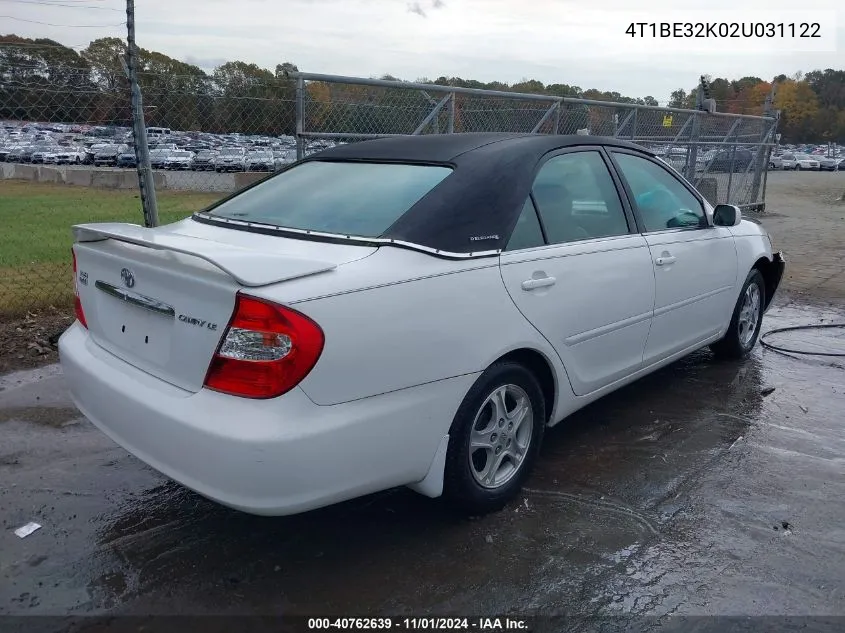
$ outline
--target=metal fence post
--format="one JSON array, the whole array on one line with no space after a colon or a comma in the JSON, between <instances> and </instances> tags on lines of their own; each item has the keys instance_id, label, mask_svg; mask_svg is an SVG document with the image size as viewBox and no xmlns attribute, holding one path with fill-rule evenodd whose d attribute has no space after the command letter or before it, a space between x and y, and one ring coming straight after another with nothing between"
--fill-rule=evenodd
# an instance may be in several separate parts
<instances>
[{"instance_id":1,"label":"metal fence post","mask_svg":"<svg viewBox=\"0 0 845 633\"><path fill-rule=\"evenodd\" d=\"M727 190L725 198L726 202L730 204L731 198L731 192L734 173L735 166L736 146L737 141L735 137L732 147L729 176L728 179Z\"/></svg>"},{"instance_id":2,"label":"metal fence post","mask_svg":"<svg viewBox=\"0 0 845 633\"><path fill-rule=\"evenodd\" d=\"M305 143L303 135L304 129L304 95L305 91L304 80L303 76L298 74L297 79L295 95L296 117L296 156L298 161L304 158L305 150Z\"/></svg>"},{"instance_id":3,"label":"metal fence post","mask_svg":"<svg viewBox=\"0 0 845 633\"><path fill-rule=\"evenodd\" d=\"M554 129L553 134L560 134L560 124L563 105L563 101L562 99L557 102L557 107L555 111L554 118Z\"/></svg>"},{"instance_id":4,"label":"metal fence post","mask_svg":"<svg viewBox=\"0 0 845 633\"><path fill-rule=\"evenodd\" d=\"M761 212L765 210L766 202L765 204L766 197L768 174L768 164L772 151L772 146L768 147L766 169L763 175L763 179L761 196L759 199L763 201L759 203ZM771 130L771 137L777 144L777 127L780 116L780 112L775 112ZM845 199L845 194L843 194L843 199Z\"/></svg>"},{"instance_id":5,"label":"metal fence post","mask_svg":"<svg viewBox=\"0 0 845 633\"><path fill-rule=\"evenodd\" d=\"M755 203L765 206L765 196L768 170L772 152L772 142L778 141L776 136L778 119L777 113L774 107L774 100L777 93L777 84L773 83L769 95L765 98L764 109L764 116L772 117L767 127L764 121L761 137L761 143L757 153L757 163L752 184L751 197ZM759 203L761 191L761 179L762 181L762 203Z\"/></svg>"},{"instance_id":6,"label":"metal fence post","mask_svg":"<svg viewBox=\"0 0 845 633\"><path fill-rule=\"evenodd\" d=\"M687 163L685 176L690 182L695 183L697 164L698 142L700 135L700 113L694 113L692 120L689 142L689 149L687 155Z\"/></svg>"},{"instance_id":7,"label":"metal fence post","mask_svg":"<svg viewBox=\"0 0 845 633\"><path fill-rule=\"evenodd\" d=\"M447 133L452 134L454 133L455 119L455 109L456 105L455 101L456 97L456 92L450 92L450 98L448 102L448 114Z\"/></svg>"},{"instance_id":8,"label":"metal fence post","mask_svg":"<svg viewBox=\"0 0 845 633\"><path fill-rule=\"evenodd\" d=\"M771 139L773 140L776 120L773 120L769 125L763 124L763 131L760 138L760 144L757 150L755 160L755 170L752 182L750 199L751 198L755 204L759 199L762 183L763 189L763 193L765 196L765 186L763 182L767 177L772 152Z\"/></svg>"},{"instance_id":9,"label":"metal fence post","mask_svg":"<svg viewBox=\"0 0 845 633\"><path fill-rule=\"evenodd\" d=\"M127 16L127 38L126 69L131 91L131 104L135 150L140 196L143 210L145 227L154 227L159 225L157 202L152 169L150 163L148 142L144 118L142 94L137 79L137 50L135 39L134 0L127 0L126 10Z\"/></svg>"}]
</instances>

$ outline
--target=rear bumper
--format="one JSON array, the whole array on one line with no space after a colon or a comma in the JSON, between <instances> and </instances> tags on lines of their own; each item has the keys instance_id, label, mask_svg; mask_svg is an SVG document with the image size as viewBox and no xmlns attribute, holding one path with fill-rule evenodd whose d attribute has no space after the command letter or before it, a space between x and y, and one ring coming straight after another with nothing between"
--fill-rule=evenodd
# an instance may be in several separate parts
<instances>
[{"instance_id":1,"label":"rear bumper","mask_svg":"<svg viewBox=\"0 0 845 633\"><path fill-rule=\"evenodd\" d=\"M273 401L237 398L204 389L196 393L184 391L135 368L97 346L83 327L76 322L62 336L59 345L61 363L75 404L92 423L122 447L157 470L202 495L233 508L254 514L281 515L297 513L392 487L419 482L426 476L443 435L448 432L453 415L476 376L463 376L339 405L317 406L298 388Z\"/></svg>"}]
</instances>

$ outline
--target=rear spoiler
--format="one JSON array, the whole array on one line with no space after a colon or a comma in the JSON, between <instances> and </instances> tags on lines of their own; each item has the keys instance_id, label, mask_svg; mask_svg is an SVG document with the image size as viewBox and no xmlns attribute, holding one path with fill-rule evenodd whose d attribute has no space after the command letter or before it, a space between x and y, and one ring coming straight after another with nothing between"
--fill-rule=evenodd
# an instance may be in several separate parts
<instances>
[{"instance_id":1,"label":"rear spoiler","mask_svg":"<svg viewBox=\"0 0 845 633\"><path fill-rule=\"evenodd\" d=\"M174 252L196 257L209 263L226 273L241 285L251 287L263 286L335 269L337 264L289 256L271 251L259 251L199 238L126 223L95 223L72 226L75 241L79 243L102 241L110 239L158 250Z\"/></svg>"}]
</instances>

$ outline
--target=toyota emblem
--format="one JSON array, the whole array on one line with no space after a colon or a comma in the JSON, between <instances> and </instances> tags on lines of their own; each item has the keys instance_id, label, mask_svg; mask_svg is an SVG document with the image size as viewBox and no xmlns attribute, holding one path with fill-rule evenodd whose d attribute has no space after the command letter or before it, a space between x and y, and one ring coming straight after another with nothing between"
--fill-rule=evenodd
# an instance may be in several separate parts
<instances>
[{"instance_id":1,"label":"toyota emblem","mask_svg":"<svg viewBox=\"0 0 845 633\"><path fill-rule=\"evenodd\" d=\"M135 285L135 279L134 275L131 270L127 268L123 268L120 273L122 282L126 287L131 288Z\"/></svg>"}]
</instances>

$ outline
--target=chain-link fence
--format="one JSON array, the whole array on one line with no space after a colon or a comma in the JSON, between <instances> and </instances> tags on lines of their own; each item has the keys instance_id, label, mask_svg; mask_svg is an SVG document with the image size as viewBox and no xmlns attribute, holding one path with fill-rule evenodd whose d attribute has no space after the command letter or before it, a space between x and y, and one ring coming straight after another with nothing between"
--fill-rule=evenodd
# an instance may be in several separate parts
<instances>
[{"instance_id":1,"label":"chain-link fence","mask_svg":"<svg viewBox=\"0 0 845 633\"><path fill-rule=\"evenodd\" d=\"M693 181L712 202L731 202L747 208L761 205L765 195L765 173L776 121L770 118L718 114L537 95L389 81L282 72L259 79L230 67L227 75L167 75L148 71L139 73L160 221L166 223L186 216L305 155L334 144L384 136L491 131L605 135L629 139L653 150ZM117 63L114 73L86 69L6 64L0 70L0 307L0 315L20 314L51 305L67 308L72 297L70 264L71 226L79 222L110 221L144 223L138 188L128 81Z\"/></svg>"},{"instance_id":2,"label":"chain-link fence","mask_svg":"<svg viewBox=\"0 0 845 633\"><path fill-rule=\"evenodd\" d=\"M346 142L384 136L493 131L548 134L588 134L621 138L640 144L654 151L699 187L711 203L731 203L746 209L759 209L764 205L765 179L776 128L776 118L727 114L541 95L504 92L379 80L300 74L298 94L302 100L298 136L302 142L301 153L319 149L331 142Z\"/></svg>"}]
</instances>

